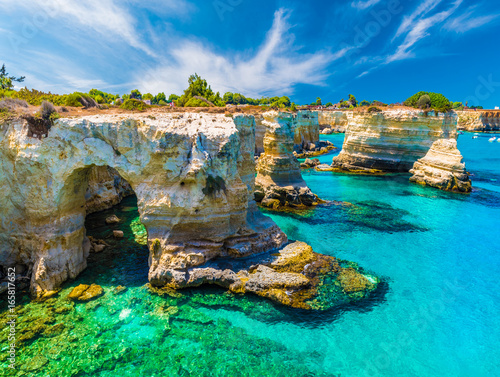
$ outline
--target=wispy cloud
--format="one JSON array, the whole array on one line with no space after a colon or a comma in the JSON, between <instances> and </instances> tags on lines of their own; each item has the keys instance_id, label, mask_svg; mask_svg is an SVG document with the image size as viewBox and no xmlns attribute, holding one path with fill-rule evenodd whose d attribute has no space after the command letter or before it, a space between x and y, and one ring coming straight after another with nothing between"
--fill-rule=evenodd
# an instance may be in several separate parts
<instances>
[{"instance_id":1,"label":"wispy cloud","mask_svg":"<svg viewBox=\"0 0 500 377\"><path fill-rule=\"evenodd\" d=\"M357 1L354 1L351 3L352 7L362 10L369 8L381 2L381 0L361 0Z\"/></svg>"},{"instance_id":2,"label":"wispy cloud","mask_svg":"<svg viewBox=\"0 0 500 377\"><path fill-rule=\"evenodd\" d=\"M395 35L393 40L400 36L404 33L410 30L416 19L424 16L433 10L437 6L441 3L442 0L426 0L420 4L414 12L404 18L402 22Z\"/></svg>"},{"instance_id":3,"label":"wispy cloud","mask_svg":"<svg viewBox=\"0 0 500 377\"><path fill-rule=\"evenodd\" d=\"M479 16L475 16L475 10L476 6L469 8L466 12L454 18L448 20L444 26L445 30L453 31L459 33L464 33L468 31L485 25L489 23L500 16L499 14L494 14Z\"/></svg>"},{"instance_id":4,"label":"wispy cloud","mask_svg":"<svg viewBox=\"0 0 500 377\"><path fill-rule=\"evenodd\" d=\"M405 18L402 24L396 33L396 37L408 31L402 43L400 44L395 52L387 57L386 61L387 63L413 57L412 47L421 40L430 35L429 30L433 27L440 24L446 20L455 12L462 2L464 0L456 0L451 7L444 11L439 12L427 17L426 16L432 9L436 7L440 0L427 0L409 17Z\"/></svg>"},{"instance_id":5,"label":"wispy cloud","mask_svg":"<svg viewBox=\"0 0 500 377\"><path fill-rule=\"evenodd\" d=\"M32 15L33 19L43 20L48 18L60 24L65 23L70 26L73 31L76 28L87 32L91 31L100 35L100 38L114 38L119 37L133 47L141 50L151 56L156 56L155 52L145 43L141 39L137 31L136 22L136 18L130 13L128 8L121 2L113 0L86 0L85 2L77 0L26 0L22 1L12 0L0 0L0 7L6 11L18 11L22 6L26 12ZM168 4L174 4L174 1L164 1L166 9L169 9ZM180 4L185 1L179 0ZM20 23L20 28L22 28L22 23Z\"/></svg>"},{"instance_id":6,"label":"wispy cloud","mask_svg":"<svg viewBox=\"0 0 500 377\"><path fill-rule=\"evenodd\" d=\"M326 68L331 62L341 57L347 52L345 49L335 53L324 51L308 54L301 54L293 44L294 37L290 32L291 27L288 21L291 12L281 9L275 12L273 24L264 41L253 56L243 55L226 56L216 52L200 42L185 40L172 50L169 58L161 62L158 67L152 69L145 75L141 74L138 82L143 89L151 92L166 91L173 91L179 93L186 87L187 76L196 72L208 80L216 91L239 91L246 95L256 96L271 93L279 93L292 94L295 84L305 84L322 85L328 74Z\"/></svg>"}]
</instances>

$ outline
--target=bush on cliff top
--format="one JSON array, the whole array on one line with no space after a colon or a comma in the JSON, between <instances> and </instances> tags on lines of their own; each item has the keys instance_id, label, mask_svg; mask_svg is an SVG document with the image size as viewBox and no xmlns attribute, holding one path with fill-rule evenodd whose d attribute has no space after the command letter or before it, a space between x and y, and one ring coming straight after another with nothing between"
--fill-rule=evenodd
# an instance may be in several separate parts
<instances>
[{"instance_id":1,"label":"bush on cliff top","mask_svg":"<svg viewBox=\"0 0 500 377\"><path fill-rule=\"evenodd\" d=\"M135 99L126 99L120 107L122 109L133 111L135 110L140 111L144 111L147 109L148 105L143 102L143 101Z\"/></svg>"},{"instance_id":2,"label":"bush on cliff top","mask_svg":"<svg viewBox=\"0 0 500 377\"><path fill-rule=\"evenodd\" d=\"M452 106L451 102L443 95L439 93L427 92L421 91L412 96L405 101L404 104L406 106L415 108L419 108L422 103L418 103L420 99L425 96L428 96L430 100L429 108L441 112L447 112L451 110Z\"/></svg>"},{"instance_id":3,"label":"bush on cliff top","mask_svg":"<svg viewBox=\"0 0 500 377\"><path fill-rule=\"evenodd\" d=\"M82 107L86 108L97 107L97 103L91 96L84 93L79 92L75 92L66 96L65 100L64 105L68 106L77 107Z\"/></svg>"}]
</instances>

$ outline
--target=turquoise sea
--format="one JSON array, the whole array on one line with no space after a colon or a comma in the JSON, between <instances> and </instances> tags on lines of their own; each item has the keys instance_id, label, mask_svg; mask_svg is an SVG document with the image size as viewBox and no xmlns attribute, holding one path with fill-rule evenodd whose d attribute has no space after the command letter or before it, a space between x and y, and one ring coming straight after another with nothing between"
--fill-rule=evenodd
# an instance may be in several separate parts
<instances>
[{"instance_id":1,"label":"turquoise sea","mask_svg":"<svg viewBox=\"0 0 500 377\"><path fill-rule=\"evenodd\" d=\"M111 210L87 218L88 233L99 238L107 237L113 229L104 224L105 217L115 212L123 221L114 227L125 231L127 240L113 243L104 253L90 255L89 268L74 281L66 283L57 297L42 303L30 302L26 296L18 296L18 336L25 340L17 349L17 371L5 369L7 353L5 306L1 306L0 359L2 366L1 375L36 376L409 376L496 376L500 375L500 213L500 143L489 143L487 138L472 139L471 133L459 136L459 146L473 180L474 192L470 195L451 194L409 183L407 174L373 177L306 171L304 177L312 190L323 199L355 203L357 207L323 206L306 215L268 213L291 239L308 242L316 251L356 262L384 280L382 286L370 299L355 305L321 313L299 311L278 306L260 297L231 295L215 286L189 290L160 297L147 290L148 256L134 198L129 198ZM74 286L82 284L99 283L107 293L92 303L71 303L65 298ZM344 135L323 136L341 147ZM129 288L121 294L113 293L118 284ZM331 163L331 154L319 158L324 163Z\"/></svg>"}]
</instances>

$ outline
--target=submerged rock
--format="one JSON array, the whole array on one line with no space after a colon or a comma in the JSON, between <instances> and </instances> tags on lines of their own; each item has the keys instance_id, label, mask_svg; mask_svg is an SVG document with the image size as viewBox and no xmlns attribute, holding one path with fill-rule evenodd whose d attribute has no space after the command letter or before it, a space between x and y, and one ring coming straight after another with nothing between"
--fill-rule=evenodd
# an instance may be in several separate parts
<instances>
[{"instance_id":1,"label":"submerged rock","mask_svg":"<svg viewBox=\"0 0 500 377\"><path fill-rule=\"evenodd\" d=\"M120 219L115 215L114 215L107 217L105 220L106 224L115 224L120 222Z\"/></svg>"},{"instance_id":2,"label":"submerged rock","mask_svg":"<svg viewBox=\"0 0 500 377\"><path fill-rule=\"evenodd\" d=\"M102 287L98 285L94 284L89 285L81 284L73 289L68 296L69 299L81 301L89 301L97 298L103 295L104 291Z\"/></svg>"},{"instance_id":3,"label":"submerged rock","mask_svg":"<svg viewBox=\"0 0 500 377\"><path fill-rule=\"evenodd\" d=\"M119 239L124 238L124 232L119 230L114 230L113 233L113 237Z\"/></svg>"},{"instance_id":4,"label":"submerged rock","mask_svg":"<svg viewBox=\"0 0 500 377\"><path fill-rule=\"evenodd\" d=\"M454 139L445 139L434 142L431 148L425 157L415 162L413 169L409 171L413 174L409 181L437 188L446 191L468 193L472 191L470 178L465 169L465 164L462 162L463 158L460 152L457 148L457 141Z\"/></svg>"}]
</instances>

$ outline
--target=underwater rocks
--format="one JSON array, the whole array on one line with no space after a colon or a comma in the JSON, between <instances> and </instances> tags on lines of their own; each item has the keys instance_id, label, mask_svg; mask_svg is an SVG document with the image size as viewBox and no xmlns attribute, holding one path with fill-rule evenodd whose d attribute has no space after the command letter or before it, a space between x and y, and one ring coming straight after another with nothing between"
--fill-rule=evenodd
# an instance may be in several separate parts
<instances>
[{"instance_id":1,"label":"underwater rocks","mask_svg":"<svg viewBox=\"0 0 500 377\"><path fill-rule=\"evenodd\" d=\"M255 194L256 201L270 208L276 208L282 206L288 206L295 207L316 205L318 201L318 197L311 192L301 175L300 166L298 161L293 154L293 115L289 114L273 112L264 113L264 123L267 129L264 139L264 154L261 155L257 163L257 176L255 180L256 189Z\"/></svg>"},{"instance_id":2,"label":"underwater rocks","mask_svg":"<svg viewBox=\"0 0 500 377\"><path fill-rule=\"evenodd\" d=\"M116 224L120 222L120 219L115 215L114 215L107 217L105 220L106 224Z\"/></svg>"},{"instance_id":3,"label":"underwater rocks","mask_svg":"<svg viewBox=\"0 0 500 377\"><path fill-rule=\"evenodd\" d=\"M88 214L101 211L108 209L121 202L124 197L135 194L129 183L121 177L117 171L109 166L95 166L90 169L88 179L88 187L85 194L86 202L86 213Z\"/></svg>"},{"instance_id":4,"label":"underwater rocks","mask_svg":"<svg viewBox=\"0 0 500 377\"><path fill-rule=\"evenodd\" d=\"M458 117L458 129L460 130L472 132L481 132L500 131L500 111L470 111L457 111Z\"/></svg>"},{"instance_id":5,"label":"underwater rocks","mask_svg":"<svg viewBox=\"0 0 500 377\"><path fill-rule=\"evenodd\" d=\"M104 292L101 286L94 284L89 285L81 284L72 290L68 296L68 298L72 300L85 301L89 301L97 298L103 296Z\"/></svg>"},{"instance_id":6,"label":"underwater rocks","mask_svg":"<svg viewBox=\"0 0 500 377\"><path fill-rule=\"evenodd\" d=\"M417 110L386 110L378 113L356 112L348 126L342 152L332 160L332 170L340 172L363 173L398 172L408 172L417 160L425 156L435 141L441 139L457 139L457 115L453 113L445 113L425 112Z\"/></svg>"},{"instance_id":7,"label":"underwater rocks","mask_svg":"<svg viewBox=\"0 0 500 377\"><path fill-rule=\"evenodd\" d=\"M413 175L409 181L437 188L447 191L467 193L472 191L470 178L465 169L465 164L462 162L463 158L460 152L457 148L457 141L454 139L444 139L435 141L426 156L416 162L410 171Z\"/></svg>"}]
</instances>

